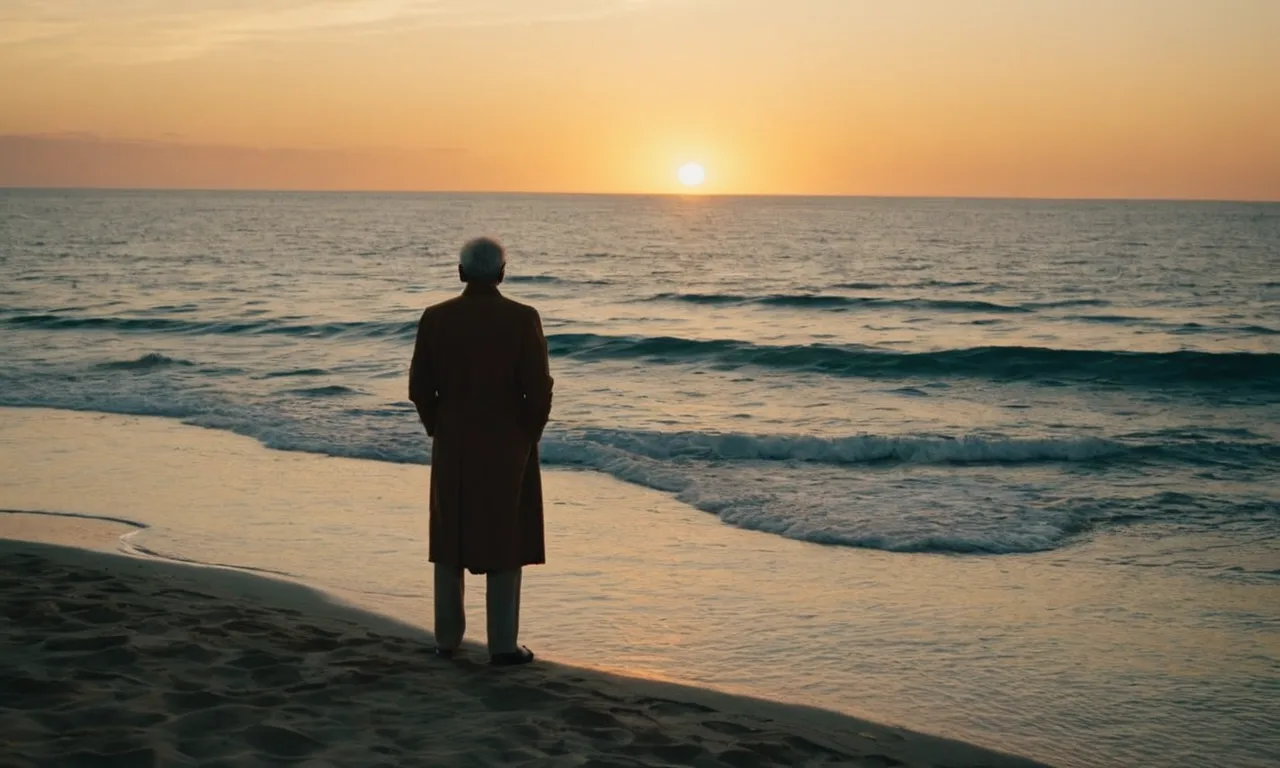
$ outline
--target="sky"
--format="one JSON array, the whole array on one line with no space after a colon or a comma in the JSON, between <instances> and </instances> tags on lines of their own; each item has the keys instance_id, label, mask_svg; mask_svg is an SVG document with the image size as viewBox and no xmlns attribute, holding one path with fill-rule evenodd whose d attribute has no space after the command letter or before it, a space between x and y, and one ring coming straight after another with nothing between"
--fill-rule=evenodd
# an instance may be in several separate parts
<instances>
[{"instance_id":1,"label":"sky","mask_svg":"<svg viewBox=\"0 0 1280 768\"><path fill-rule=\"evenodd\" d=\"M0 5L0 186L48 186L681 193L677 169L689 162L706 167L701 193L755 194L1280 200L1280 0L56 0L5 0Z\"/></svg>"}]
</instances>

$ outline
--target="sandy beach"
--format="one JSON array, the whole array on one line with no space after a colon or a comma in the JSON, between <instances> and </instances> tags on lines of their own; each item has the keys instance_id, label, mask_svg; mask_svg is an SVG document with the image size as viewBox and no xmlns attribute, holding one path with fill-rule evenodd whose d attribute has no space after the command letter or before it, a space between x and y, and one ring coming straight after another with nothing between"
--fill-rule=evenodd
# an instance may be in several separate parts
<instances>
[{"instance_id":1,"label":"sandy beach","mask_svg":"<svg viewBox=\"0 0 1280 768\"><path fill-rule=\"evenodd\" d=\"M5 766L94 765L130 766L177 765L435 766L439 765L690 766L1033 766L1037 763L834 714L612 675L545 662L519 670L492 670L479 652L451 662L433 657L427 632L339 605L304 587L221 569L199 568L57 546L6 540L0 543L0 640L7 649L0 667L6 698L0 716ZM49 539L89 534L79 523L60 520L47 525ZM5 515L0 532L35 534L22 515ZM110 538L119 533L103 523L91 535Z\"/></svg>"}]
</instances>

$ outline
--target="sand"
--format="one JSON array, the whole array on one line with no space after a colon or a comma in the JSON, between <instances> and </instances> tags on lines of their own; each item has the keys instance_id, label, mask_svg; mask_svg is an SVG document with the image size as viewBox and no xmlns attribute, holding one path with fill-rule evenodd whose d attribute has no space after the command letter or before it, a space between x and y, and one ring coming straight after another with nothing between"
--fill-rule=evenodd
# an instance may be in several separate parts
<instances>
[{"instance_id":1,"label":"sand","mask_svg":"<svg viewBox=\"0 0 1280 768\"><path fill-rule=\"evenodd\" d=\"M0 764L7 766L420 766L773 766L1032 766L1036 763L836 714L580 669L541 660L527 667L495 670L475 647L453 662L435 658L427 632L331 602L307 587L222 569L200 568L51 545L0 540L0 691Z\"/></svg>"}]
</instances>

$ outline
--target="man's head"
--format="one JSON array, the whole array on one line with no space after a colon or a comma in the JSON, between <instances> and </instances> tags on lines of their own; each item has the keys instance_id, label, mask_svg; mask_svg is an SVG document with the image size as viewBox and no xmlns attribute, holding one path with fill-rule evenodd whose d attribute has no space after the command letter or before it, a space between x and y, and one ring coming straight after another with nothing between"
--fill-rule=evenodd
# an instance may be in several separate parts
<instances>
[{"instance_id":1,"label":"man's head","mask_svg":"<svg viewBox=\"0 0 1280 768\"><path fill-rule=\"evenodd\" d=\"M486 237L469 240L462 248L459 263L459 276L462 281L470 284L495 285L503 281L506 261L504 249L496 240Z\"/></svg>"}]
</instances>

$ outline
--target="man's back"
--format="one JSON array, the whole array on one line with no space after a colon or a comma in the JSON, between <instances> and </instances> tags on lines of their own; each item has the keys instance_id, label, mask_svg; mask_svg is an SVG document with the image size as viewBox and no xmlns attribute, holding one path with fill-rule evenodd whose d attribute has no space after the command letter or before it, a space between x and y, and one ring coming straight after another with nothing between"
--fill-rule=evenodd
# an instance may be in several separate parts
<instances>
[{"instance_id":1,"label":"man's back","mask_svg":"<svg viewBox=\"0 0 1280 768\"><path fill-rule=\"evenodd\" d=\"M546 369L546 348L537 311L532 308L503 297L494 289L486 291L472 288L460 296L427 309L420 320L418 337L419 345L410 375L411 393L436 398L436 422L462 420L468 429L497 429L513 423L525 428L534 442L540 436L546 416L541 407L544 398L549 412L549 376ZM435 392L413 392L429 385ZM537 402L527 402L531 394Z\"/></svg>"}]
</instances>

